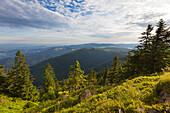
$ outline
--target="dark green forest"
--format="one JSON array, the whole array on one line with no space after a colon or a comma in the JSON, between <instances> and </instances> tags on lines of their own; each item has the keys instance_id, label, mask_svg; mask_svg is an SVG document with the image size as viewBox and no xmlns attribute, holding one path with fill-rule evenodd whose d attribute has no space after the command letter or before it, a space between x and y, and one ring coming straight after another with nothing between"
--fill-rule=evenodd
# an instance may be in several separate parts
<instances>
[{"instance_id":1,"label":"dark green forest","mask_svg":"<svg viewBox=\"0 0 170 113\"><path fill-rule=\"evenodd\" d=\"M161 18L155 27L149 24L144 32L142 32L139 38L139 43L134 50L125 49L99 48L86 48L75 51L56 57L44 61L30 67L24 55L18 50L14 59L14 62L11 69L7 69L3 66L0 66L0 112L4 113L8 112L39 113L39 112L46 113L60 112L62 113L85 112L85 113L89 112L106 113L106 112L117 113L121 112L126 113L157 113L161 112L166 113L170 112L170 38L170 29L166 24L164 20Z\"/></svg>"},{"instance_id":2,"label":"dark green forest","mask_svg":"<svg viewBox=\"0 0 170 113\"><path fill-rule=\"evenodd\" d=\"M127 51L129 51L129 49L121 48L117 48L113 47L115 48L86 48L74 51L70 53L65 54L57 57L52 58L42 62L30 67L31 71L31 72L34 76L35 80L34 83L37 87L38 86L42 84L41 80L42 81L44 73L42 70L44 70L47 63L51 63L50 64L54 69L55 75L56 73L56 78L61 81L63 78L66 79L68 78L69 68L72 65L78 60L79 61L81 65L81 69L87 74L89 73L91 69L93 69L98 72L104 70L107 65L111 66L112 60L115 55L116 55L116 51L118 53L121 60L123 61L125 56L127 55Z\"/></svg>"}]
</instances>

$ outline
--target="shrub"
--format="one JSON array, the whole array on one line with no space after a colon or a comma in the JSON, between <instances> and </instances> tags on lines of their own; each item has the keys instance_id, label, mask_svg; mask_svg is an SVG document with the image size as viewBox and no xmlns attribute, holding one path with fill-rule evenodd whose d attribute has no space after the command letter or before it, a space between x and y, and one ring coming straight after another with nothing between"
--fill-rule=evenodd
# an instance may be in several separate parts
<instances>
[{"instance_id":1,"label":"shrub","mask_svg":"<svg viewBox=\"0 0 170 113\"><path fill-rule=\"evenodd\" d=\"M166 77L168 78L164 78L163 80L159 80L161 81L157 84L156 91L159 95L161 92L165 92L169 94L170 94L170 77Z\"/></svg>"},{"instance_id":2,"label":"shrub","mask_svg":"<svg viewBox=\"0 0 170 113\"><path fill-rule=\"evenodd\" d=\"M23 108L25 109L30 108L34 106L38 106L36 104L32 102L28 102Z\"/></svg>"}]
</instances>

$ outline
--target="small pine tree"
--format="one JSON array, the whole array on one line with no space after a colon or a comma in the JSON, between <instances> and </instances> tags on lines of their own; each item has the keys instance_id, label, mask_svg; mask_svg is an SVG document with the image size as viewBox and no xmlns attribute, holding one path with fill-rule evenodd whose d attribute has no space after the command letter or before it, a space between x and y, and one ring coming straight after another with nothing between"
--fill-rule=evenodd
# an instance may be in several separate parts
<instances>
[{"instance_id":1,"label":"small pine tree","mask_svg":"<svg viewBox=\"0 0 170 113\"><path fill-rule=\"evenodd\" d=\"M97 85L96 73L95 70L91 70L89 75L87 77L88 84L89 86L92 85Z\"/></svg>"},{"instance_id":2,"label":"small pine tree","mask_svg":"<svg viewBox=\"0 0 170 113\"><path fill-rule=\"evenodd\" d=\"M121 62L119 61L117 53L116 54L113 60L112 66L110 70L109 76L110 80L110 84L111 83L115 82L113 81L119 79L119 77L120 77L122 73L122 69Z\"/></svg>"},{"instance_id":3,"label":"small pine tree","mask_svg":"<svg viewBox=\"0 0 170 113\"><path fill-rule=\"evenodd\" d=\"M104 74L100 77L99 81L99 85L106 85L110 84L109 77L109 69L107 65L103 73Z\"/></svg>"},{"instance_id":4,"label":"small pine tree","mask_svg":"<svg viewBox=\"0 0 170 113\"><path fill-rule=\"evenodd\" d=\"M56 89L57 91L60 87L60 85L58 79L56 77L55 82Z\"/></svg>"},{"instance_id":5,"label":"small pine tree","mask_svg":"<svg viewBox=\"0 0 170 113\"><path fill-rule=\"evenodd\" d=\"M0 91L1 93L5 93L6 87L6 82L7 78L5 74L4 68L5 67L0 65Z\"/></svg>"},{"instance_id":6,"label":"small pine tree","mask_svg":"<svg viewBox=\"0 0 170 113\"><path fill-rule=\"evenodd\" d=\"M68 85L66 80L64 78L61 83L62 91L68 90Z\"/></svg>"}]
</instances>

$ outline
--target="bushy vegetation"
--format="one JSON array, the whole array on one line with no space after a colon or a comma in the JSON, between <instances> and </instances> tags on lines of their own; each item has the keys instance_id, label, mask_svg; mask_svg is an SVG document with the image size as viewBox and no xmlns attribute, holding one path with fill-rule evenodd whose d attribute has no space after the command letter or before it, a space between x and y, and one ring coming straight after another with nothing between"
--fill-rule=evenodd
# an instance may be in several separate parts
<instances>
[{"instance_id":1,"label":"bushy vegetation","mask_svg":"<svg viewBox=\"0 0 170 113\"><path fill-rule=\"evenodd\" d=\"M17 113L21 112L25 109L30 108L34 106L38 106L39 103L37 102L33 102L20 99L22 98L17 98L9 97L6 95L1 94L0 97L0 113Z\"/></svg>"}]
</instances>

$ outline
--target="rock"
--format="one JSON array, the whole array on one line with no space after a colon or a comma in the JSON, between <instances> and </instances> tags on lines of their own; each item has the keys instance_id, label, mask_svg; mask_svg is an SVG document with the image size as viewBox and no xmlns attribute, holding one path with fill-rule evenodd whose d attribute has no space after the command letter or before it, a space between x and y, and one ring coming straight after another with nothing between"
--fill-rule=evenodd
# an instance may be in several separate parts
<instances>
[{"instance_id":1,"label":"rock","mask_svg":"<svg viewBox=\"0 0 170 113\"><path fill-rule=\"evenodd\" d=\"M160 100L159 103L164 103L164 101L162 100Z\"/></svg>"},{"instance_id":2,"label":"rock","mask_svg":"<svg viewBox=\"0 0 170 113\"><path fill-rule=\"evenodd\" d=\"M116 113L119 113L119 111L116 107L113 111Z\"/></svg>"},{"instance_id":3,"label":"rock","mask_svg":"<svg viewBox=\"0 0 170 113\"><path fill-rule=\"evenodd\" d=\"M164 101L169 103L170 101L170 97L166 97L165 99L166 100Z\"/></svg>"},{"instance_id":4,"label":"rock","mask_svg":"<svg viewBox=\"0 0 170 113\"><path fill-rule=\"evenodd\" d=\"M96 93L94 92L90 93L93 95L96 95Z\"/></svg>"},{"instance_id":5,"label":"rock","mask_svg":"<svg viewBox=\"0 0 170 113\"><path fill-rule=\"evenodd\" d=\"M116 108L112 111L114 111L114 113L122 113L124 112L120 109Z\"/></svg>"},{"instance_id":6,"label":"rock","mask_svg":"<svg viewBox=\"0 0 170 113\"><path fill-rule=\"evenodd\" d=\"M83 93L81 99L82 100L86 99L86 93Z\"/></svg>"},{"instance_id":7,"label":"rock","mask_svg":"<svg viewBox=\"0 0 170 113\"><path fill-rule=\"evenodd\" d=\"M141 112L139 113L144 113L145 109L141 107L138 107L138 110Z\"/></svg>"},{"instance_id":8,"label":"rock","mask_svg":"<svg viewBox=\"0 0 170 113\"><path fill-rule=\"evenodd\" d=\"M86 89L85 92L86 96L90 96L91 94L90 90L88 89Z\"/></svg>"},{"instance_id":9,"label":"rock","mask_svg":"<svg viewBox=\"0 0 170 113\"><path fill-rule=\"evenodd\" d=\"M91 95L96 95L96 93L94 92L92 92L88 89L86 89L82 95L81 98L81 100L83 100L87 98Z\"/></svg>"},{"instance_id":10,"label":"rock","mask_svg":"<svg viewBox=\"0 0 170 113\"><path fill-rule=\"evenodd\" d=\"M120 108L118 113L123 113L123 112Z\"/></svg>"},{"instance_id":11,"label":"rock","mask_svg":"<svg viewBox=\"0 0 170 113\"><path fill-rule=\"evenodd\" d=\"M170 94L169 94L165 92L161 92L160 95L161 98L160 103L169 102L170 102Z\"/></svg>"},{"instance_id":12,"label":"rock","mask_svg":"<svg viewBox=\"0 0 170 113\"><path fill-rule=\"evenodd\" d=\"M167 111L170 112L170 106Z\"/></svg>"},{"instance_id":13,"label":"rock","mask_svg":"<svg viewBox=\"0 0 170 113\"><path fill-rule=\"evenodd\" d=\"M66 100L66 96L64 96L63 99L64 102Z\"/></svg>"}]
</instances>

